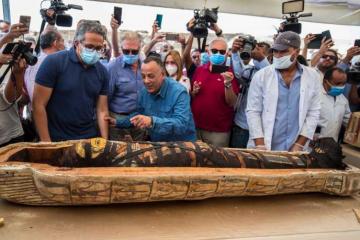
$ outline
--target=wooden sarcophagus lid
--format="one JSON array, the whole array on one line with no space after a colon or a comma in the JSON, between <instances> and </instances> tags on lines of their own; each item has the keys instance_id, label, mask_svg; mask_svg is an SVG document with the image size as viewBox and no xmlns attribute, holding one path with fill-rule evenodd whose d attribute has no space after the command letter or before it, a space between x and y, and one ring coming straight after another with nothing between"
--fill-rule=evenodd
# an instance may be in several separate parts
<instances>
[{"instance_id":1,"label":"wooden sarcophagus lid","mask_svg":"<svg viewBox=\"0 0 360 240\"><path fill-rule=\"evenodd\" d=\"M217 197L259 196L296 193L319 192L343 196L349 196L360 193L360 170L343 165L330 169L324 167L321 163L313 162L312 156L304 153L271 152L242 149L225 149L215 148L203 143L139 143L113 142L98 138L94 139L54 143L18 143L0 149L0 198L13 202L31 205L87 205L178 200L196 200Z\"/></svg>"},{"instance_id":2,"label":"wooden sarcophagus lid","mask_svg":"<svg viewBox=\"0 0 360 240\"><path fill-rule=\"evenodd\" d=\"M353 146L359 147L360 149L360 112L356 112L352 113L352 114L346 130L344 138L344 142L345 142Z\"/></svg>"}]
</instances>

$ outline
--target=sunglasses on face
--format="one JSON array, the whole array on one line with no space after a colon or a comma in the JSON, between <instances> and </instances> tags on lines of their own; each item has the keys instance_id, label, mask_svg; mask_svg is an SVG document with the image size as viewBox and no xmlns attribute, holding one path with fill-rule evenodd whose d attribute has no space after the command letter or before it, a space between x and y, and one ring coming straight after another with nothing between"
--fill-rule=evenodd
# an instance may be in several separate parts
<instances>
[{"instance_id":1,"label":"sunglasses on face","mask_svg":"<svg viewBox=\"0 0 360 240\"><path fill-rule=\"evenodd\" d=\"M331 60L335 61L336 59L336 57L331 55L323 55L321 58L325 59L329 58Z\"/></svg>"},{"instance_id":2,"label":"sunglasses on face","mask_svg":"<svg viewBox=\"0 0 360 240\"><path fill-rule=\"evenodd\" d=\"M131 49L122 49L123 54L127 55L131 55L129 54L133 55L137 55L139 52L139 50Z\"/></svg>"},{"instance_id":3,"label":"sunglasses on face","mask_svg":"<svg viewBox=\"0 0 360 240\"><path fill-rule=\"evenodd\" d=\"M192 56L193 59L201 58L199 56Z\"/></svg>"},{"instance_id":4,"label":"sunglasses on face","mask_svg":"<svg viewBox=\"0 0 360 240\"><path fill-rule=\"evenodd\" d=\"M221 55L225 55L226 51L226 50L211 49L211 53L214 54L220 53Z\"/></svg>"}]
</instances>

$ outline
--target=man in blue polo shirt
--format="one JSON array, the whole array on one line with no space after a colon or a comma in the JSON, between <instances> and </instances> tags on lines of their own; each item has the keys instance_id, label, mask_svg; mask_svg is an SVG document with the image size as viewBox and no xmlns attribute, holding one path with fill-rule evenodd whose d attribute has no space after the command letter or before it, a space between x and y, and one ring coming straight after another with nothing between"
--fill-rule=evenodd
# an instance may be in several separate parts
<instances>
[{"instance_id":1,"label":"man in blue polo shirt","mask_svg":"<svg viewBox=\"0 0 360 240\"><path fill-rule=\"evenodd\" d=\"M141 75L141 62L139 58L141 43L141 38L139 34L135 32L125 32L122 37L121 44L122 55L111 62L107 66L110 76L109 92L108 96L110 115L119 120L123 119L136 110L136 104L140 90L144 87ZM133 140L144 140L145 131L134 128L122 129L110 128L110 140L123 140L126 135L130 135Z\"/></svg>"},{"instance_id":2,"label":"man in blue polo shirt","mask_svg":"<svg viewBox=\"0 0 360 240\"><path fill-rule=\"evenodd\" d=\"M137 105L137 110L126 118L121 120L110 117L106 117L111 125L115 125L120 128L127 128L132 126L139 129L148 129L151 141L196 141L196 132L192 114L190 108L190 97L185 88L174 80L166 76L163 64L160 58L156 57L148 57L143 63L141 68L142 76L144 82L145 88L141 90Z\"/></svg>"},{"instance_id":3,"label":"man in blue polo shirt","mask_svg":"<svg viewBox=\"0 0 360 240\"><path fill-rule=\"evenodd\" d=\"M35 124L41 141L56 141L91 138L101 135L104 138L108 138L108 123L104 119L108 114L108 109L107 98L109 79L108 74L106 70L99 61L101 51L102 51L105 34L100 24L94 21L87 21L80 24L75 34L75 40L74 47L67 51L63 51L50 55L45 59L36 76L33 100L33 107Z\"/></svg>"}]
</instances>

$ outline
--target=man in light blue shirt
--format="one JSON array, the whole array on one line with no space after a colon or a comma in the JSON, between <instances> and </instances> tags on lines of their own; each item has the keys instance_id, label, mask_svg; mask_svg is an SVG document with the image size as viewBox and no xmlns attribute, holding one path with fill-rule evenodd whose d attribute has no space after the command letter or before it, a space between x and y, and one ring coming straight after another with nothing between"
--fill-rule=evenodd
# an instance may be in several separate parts
<instances>
[{"instance_id":1,"label":"man in light blue shirt","mask_svg":"<svg viewBox=\"0 0 360 240\"><path fill-rule=\"evenodd\" d=\"M249 138L249 130L245 110L246 110L248 90L251 80L255 73L259 70L270 65L267 59L267 56L269 51L270 45L264 42L258 44L254 49L251 54L251 58L244 60L240 58L239 52L243 47L243 38L236 38L233 43L232 48L232 65L236 79L239 79L239 85L241 85L241 91L238 98L235 108L236 111L234 119L234 125L232 130L230 143L230 147L239 148L246 148ZM251 60L253 60L253 65L250 64Z\"/></svg>"},{"instance_id":2,"label":"man in light blue shirt","mask_svg":"<svg viewBox=\"0 0 360 240\"><path fill-rule=\"evenodd\" d=\"M135 32L125 32L121 43L122 55L117 58L108 64L107 67L110 75L109 92L108 98L110 115L117 119L123 119L134 112L136 109L136 105L139 93L144 86L141 75L141 63L139 57L141 45L141 39L139 34ZM122 129L110 128L110 140L123 140L126 135L130 135L135 140L143 140L145 133L144 131L140 131L132 128L128 129Z\"/></svg>"},{"instance_id":3,"label":"man in light blue shirt","mask_svg":"<svg viewBox=\"0 0 360 240\"><path fill-rule=\"evenodd\" d=\"M137 105L137 110L123 119L117 119L110 117L106 118L110 124L119 128L125 128L134 127L138 129L146 129L149 133L150 141L196 141L196 132L192 114L190 108L190 97L186 89L171 78L166 77L165 70L160 58L156 57L149 57L143 61L141 69L145 88L141 90Z\"/></svg>"}]
</instances>

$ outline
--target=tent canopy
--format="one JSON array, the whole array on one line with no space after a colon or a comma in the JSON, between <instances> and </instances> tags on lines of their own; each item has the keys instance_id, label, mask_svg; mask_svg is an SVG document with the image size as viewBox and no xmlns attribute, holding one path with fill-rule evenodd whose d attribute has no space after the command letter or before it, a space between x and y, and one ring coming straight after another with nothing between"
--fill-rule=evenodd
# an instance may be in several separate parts
<instances>
[{"instance_id":1,"label":"tent canopy","mask_svg":"<svg viewBox=\"0 0 360 240\"><path fill-rule=\"evenodd\" d=\"M171 1L165 0L88 0L88 1L111 2L116 3L138 5L160 7L192 10L198 8L203 8L206 1L206 7L210 8L220 6L220 12L264 17L279 18L282 18L281 8L283 1L279 0L200 0L196 1L192 0L175 0ZM313 13L312 17L301 18L301 21L346 25L360 25L360 0L305 0L305 9L304 13Z\"/></svg>"}]
</instances>

